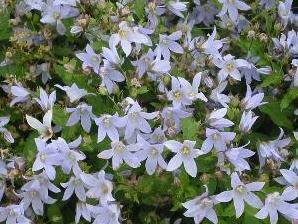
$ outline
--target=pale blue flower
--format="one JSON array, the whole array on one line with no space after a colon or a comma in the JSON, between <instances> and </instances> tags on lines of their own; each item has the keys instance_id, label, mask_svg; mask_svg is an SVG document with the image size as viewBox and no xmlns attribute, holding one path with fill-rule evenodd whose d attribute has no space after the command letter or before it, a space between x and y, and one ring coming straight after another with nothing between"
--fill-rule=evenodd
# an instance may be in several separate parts
<instances>
[{"instance_id":1,"label":"pale blue flower","mask_svg":"<svg viewBox=\"0 0 298 224\"><path fill-rule=\"evenodd\" d=\"M288 218L289 217L293 219L298 219L298 211L295 204L291 204L286 202L287 201L283 196L278 193L280 192L275 192L267 195L264 206L263 205L262 209L254 216L259 219L264 219L268 217L269 216L271 224L277 224L278 222L278 212L282 214L284 216Z\"/></svg>"},{"instance_id":2,"label":"pale blue flower","mask_svg":"<svg viewBox=\"0 0 298 224\"><path fill-rule=\"evenodd\" d=\"M224 128L229 127L235 124L231 121L223 117L225 116L227 112L227 108L220 108L222 109L215 110L210 113L207 117L207 122L210 126L215 128L219 130L223 130Z\"/></svg>"},{"instance_id":3,"label":"pale blue flower","mask_svg":"<svg viewBox=\"0 0 298 224\"><path fill-rule=\"evenodd\" d=\"M155 118L158 114L158 112L154 112L148 113L143 111L138 102L134 102L130 109L129 109L124 117L126 121L125 132L125 139L129 139L135 135L136 131L140 130L144 133L150 133L151 129L150 125L147 120L151 120Z\"/></svg>"},{"instance_id":4,"label":"pale blue flower","mask_svg":"<svg viewBox=\"0 0 298 224\"><path fill-rule=\"evenodd\" d=\"M125 145L122 141L116 140L112 142L111 143L111 149L105 150L101 152L97 155L99 159L100 158L104 159L108 159L112 158L112 166L114 170L118 169L123 162L124 162L128 165L133 168L139 167L141 165L139 160L134 153L140 149L138 144L135 144Z\"/></svg>"},{"instance_id":5,"label":"pale blue flower","mask_svg":"<svg viewBox=\"0 0 298 224\"><path fill-rule=\"evenodd\" d=\"M82 128L88 133L89 133L91 128L92 122L91 124L92 119L95 119L95 115L92 112L92 106L90 106L84 103L80 103L76 108L66 108L66 111L71 114L66 124L66 126L72 126L79 122L80 120Z\"/></svg>"},{"instance_id":6,"label":"pale blue flower","mask_svg":"<svg viewBox=\"0 0 298 224\"><path fill-rule=\"evenodd\" d=\"M4 222L7 224L20 224L18 223L26 224L30 224L31 222L30 220L25 217L23 205L21 204L17 205L13 204L11 204L5 207L0 207L0 222ZM6 223L5 221L6 219Z\"/></svg>"},{"instance_id":7,"label":"pale blue flower","mask_svg":"<svg viewBox=\"0 0 298 224\"><path fill-rule=\"evenodd\" d=\"M252 110L260 106L261 105L265 104L267 102L262 102L262 101L264 97L264 93L261 93L253 94L251 89L250 85L247 85L247 91L245 96L246 97L242 99L240 105L241 103L241 107L245 110Z\"/></svg>"},{"instance_id":8,"label":"pale blue flower","mask_svg":"<svg viewBox=\"0 0 298 224\"><path fill-rule=\"evenodd\" d=\"M88 189L87 194L86 192L87 197L92 198L99 199L101 203L102 204L106 204L109 202L115 201L115 200L112 195L113 186L111 181L107 180L105 176L105 172L102 170L94 175L83 173L80 175L82 180Z\"/></svg>"},{"instance_id":9,"label":"pale blue flower","mask_svg":"<svg viewBox=\"0 0 298 224\"><path fill-rule=\"evenodd\" d=\"M47 112L47 111L52 109L56 100L56 91L53 91L49 96L42 87L41 89L40 87L40 97L38 98L34 98L34 99L39 105L43 111Z\"/></svg>"},{"instance_id":10,"label":"pale blue flower","mask_svg":"<svg viewBox=\"0 0 298 224\"><path fill-rule=\"evenodd\" d=\"M45 114L43 118L43 122L42 123L38 120L35 118L28 115L26 115L26 120L29 125L34 129L37 130L40 135L39 137L45 140L51 139L53 135L52 124L51 126L52 121L52 117L53 113L52 110L48 110Z\"/></svg>"},{"instance_id":11,"label":"pale blue flower","mask_svg":"<svg viewBox=\"0 0 298 224\"><path fill-rule=\"evenodd\" d=\"M62 86L57 84L54 86L66 92L67 95L71 103L77 102L78 101L83 97L89 94L85 89L80 89L74 82L71 87L67 86Z\"/></svg>"},{"instance_id":12,"label":"pale blue flower","mask_svg":"<svg viewBox=\"0 0 298 224\"><path fill-rule=\"evenodd\" d=\"M256 121L259 116L254 116L253 112L251 111L246 112L244 111L241 117L240 123L239 126L239 130L244 133L248 133L251 129L253 125Z\"/></svg>"},{"instance_id":13,"label":"pale blue flower","mask_svg":"<svg viewBox=\"0 0 298 224\"><path fill-rule=\"evenodd\" d=\"M227 144L228 144L236 137L236 133L232 132L221 132L215 129L206 128L206 138L203 143L201 149L204 153L207 153L211 151L213 147L219 152L221 151L225 151L227 148Z\"/></svg>"},{"instance_id":14,"label":"pale blue flower","mask_svg":"<svg viewBox=\"0 0 298 224\"><path fill-rule=\"evenodd\" d=\"M99 68L102 60L101 59L101 55L95 53L91 46L88 44L87 43L86 49L86 53L78 53L77 52L76 57L80 59L83 63L82 65L83 69L90 68L92 68L94 72L98 74L99 72Z\"/></svg>"},{"instance_id":15,"label":"pale blue flower","mask_svg":"<svg viewBox=\"0 0 298 224\"><path fill-rule=\"evenodd\" d=\"M98 133L97 142L99 142L103 141L106 136L107 135L111 141L115 141L115 140L119 139L119 133L118 128L124 127L126 124L126 123L125 119L121 118L116 114L115 115L111 115L105 114L100 117L95 119L95 122L98 127Z\"/></svg>"},{"instance_id":16,"label":"pale blue flower","mask_svg":"<svg viewBox=\"0 0 298 224\"><path fill-rule=\"evenodd\" d=\"M182 37L182 33L181 31L177 31L169 35L165 35L161 34L159 36L159 43L156 49L155 50L157 55L162 55L164 59L168 61L170 60L171 52L171 51L179 54L183 54L184 51L180 44L179 44L175 41L177 41Z\"/></svg>"},{"instance_id":17,"label":"pale blue flower","mask_svg":"<svg viewBox=\"0 0 298 224\"><path fill-rule=\"evenodd\" d=\"M177 169L183 164L186 172L192 177L196 177L197 173L197 166L195 160L198 156L202 155L203 153L201 150L194 148L196 143L195 141L186 140L185 139L183 143L173 140L169 140L165 142L164 143L165 148L166 147L174 153L175 153L175 155L169 162L167 166L167 171L173 171Z\"/></svg>"},{"instance_id":18,"label":"pale blue flower","mask_svg":"<svg viewBox=\"0 0 298 224\"><path fill-rule=\"evenodd\" d=\"M64 189L65 188L64 194L62 200L68 200L73 194L75 191L75 194L80 201L85 201L86 199L86 197L85 186L79 174L79 176L71 176L68 182L64 183L61 183L61 185Z\"/></svg>"},{"instance_id":19,"label":"pale blue flower","mask_svg":"<svg viewBox=\"0 0 298 224\"><path fill-rule=\"evenodd\" d=\"M187 6L188 2L180 2L180 0L171 0L166 2L166 8L170 11L177 16L184 18L184 16L182 12L186 11L187 10Z\"/></svg>"},{"instance_id":20,"label":"pale blue flower","mask_svg":"<svg viewBox=\"0 0 298 224\"><path fill-rule=\"evenodd\" d=\"M139 135L137 137L137 141L140 146L140 150L136 152L135 156L136 155L140 161L142 161L146 160L145 165L146 170L149 175L151 175L154 173L158 166L164 169L168 168L167 167L167 164L162 156L164 146L162 145L164 144L152 144L147 141L144 139Z\"/></svg>"},{"instance_id":21,"label":"pale blue flower","mask_svg":"<svg viewBox=\"0 0 298 224\"><path fill-rule=\"evenodd\" d=\"M84 202L78 201L76 205L75 220L76 223L79 223L81 216L86 220L86 221L91 222L91 212L88 208L89 205Z\"/></svg>"},{"instance_id":22,"label":"pale blue flower","mask_svg":"<svg viewBox=\"0 0 298 224\"><path fill-rule=\"evenodd\" d=\"M106 204L108 205L101 206L97 206L87 205L88 209L90 210L92 215L95 219L93 222L93 224L120 224L119 220L120 218L120 207L116 204Z\"/></svg>"},{"instance_id":23,"label":"pale blue flower","mask_svg":"<svg viewBox=\"0 0 298 224\"><path fill-rule=\"evenodd\" d=\"M2 133L5 140L10 143L14 143L14 139L10 132L3 126L7 125L9 123L10 117L0 117L0 133Z\"/></svg>"},{"instance_id":24,"label":"pale blue flower","mask_svg":"<svg viewBox=\"0 0 298 224\"><path fill-rule=\"evenodd\" d=\"M233 189L228 191L225 191L217 195L216 194L215 200L219 201L220 202L228 202L232 200L233 200L234 206L236 213L236 218L238 218L243 214L244 210L244 202L255 208L261 208L263 205L262 201L259 198L254 192L259 191L261 191L263 187L266 184L263 182L254 182L246 184L243 183L236 172L235 172L231 174L231 185Z\"/></svg>"},{"instance_id":25,"label":"pale blue flower","mask_svg":"<svg viewBox=\"0 0 298 224\"><path fill-rule=\"evenodd\" d=\"M11 107L17 103L24 103L28 101L30 96L30 92L26 89L20 85L19 84L11 86L10 91L11 95L14 97L10 104Z\"/></svg>"},{"instance_id":26,"label":"pale blue flower","mask_svg":"<svg viewBox=\"0 0 298 224\"><path fill-rule=\"evenodd\" d=\"M208 189L208 187L204 185L205 189L206 187L206 192L205 192L199 196L195 197L195 198L190 200L183 203L182 202L182 206L186 208L187 210L184 214L184 216L189 217L194 217L194 222L198 224L202 222L204 218L206 218L213 223L216 224L218 223L218 219L216 213L214 209L214 205L218 204L219 202L215 200L215 196L209 196Z\"/></svg>"},{"instance_id":27,"label":"pale blue flower","mask_svg":"<svg viewBox=\"0 0 298 224\"><path fill-rule=\"evenodd\" d=\"M227 14L228 14L232 21L235 23L238 17L238 9L241 10L246 11L250 9L250 6L249 6L245 3L239 0L220 0L218 1L222 4L222 8L218 15L219 16L221 17Z\"/></svg>"}]
</instances>

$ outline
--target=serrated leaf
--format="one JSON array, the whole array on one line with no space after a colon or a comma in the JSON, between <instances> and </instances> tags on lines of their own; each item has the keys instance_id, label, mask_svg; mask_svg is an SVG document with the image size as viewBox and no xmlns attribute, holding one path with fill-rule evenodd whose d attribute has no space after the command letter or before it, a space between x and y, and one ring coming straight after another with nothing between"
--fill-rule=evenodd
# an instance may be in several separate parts
<instances>
[{"instance_id":1,"label":"serrated leaf","mask_svg":"<svg viewBox=\"0 0 298 224\"><path fill-rule=\"evenodd\" d=\"M189 140L194 140L196 139L197 131L197 123L193 118L189 117L190 118L185 118L181 120L181 129L183 134L183 138Z\"/></svg>"},{"instance_id":2,"label":"serrated leaf","mask_svg":"<svg viewBox=\"0 0 298 224\"><path fill-rule=\"evenodd\" d=\"M298 87L293 88L289 89L287 93L284 96L282 100L280 105L281 109L284 109L288 107L293 100L298 99Z\"/></svg>"}]
</instances>

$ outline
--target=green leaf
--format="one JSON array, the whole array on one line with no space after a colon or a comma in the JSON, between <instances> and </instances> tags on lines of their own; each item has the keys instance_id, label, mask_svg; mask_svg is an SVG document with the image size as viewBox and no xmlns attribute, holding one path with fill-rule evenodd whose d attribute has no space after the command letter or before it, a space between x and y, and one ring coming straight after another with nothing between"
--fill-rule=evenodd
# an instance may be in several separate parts
<instances>
[{"instance_id":1,"label":"green leaf","mask_svg":"<svg viewBox=\"0 0 298 224\"><path fill-rule=\"evenodd\" d=\"M269 103L265 104L260 107L259 108L261 112L267 114L271 119L274 123L280 127L284 127L290 130L293 130L293 125L291 121L287 116L287 115L288 114L281 110L280 103L278 102L272 102L274 103Z\"/></svg>"},{"instance_id":2,"label":"green leaf","mask_svg":"<svg viewBox=\"0 0 298 224\"><path fill-rule=\"evenodd\" d=\"M294 88L289 89L287 93L284 96L282 100L280 105L281 109L284 109L288 107L293 100L298 99L298 87L294 87Z\"/></svg>"},{"instance_id":3,"label":"green leaf","mask_svg":"<svg viewBox=\"0 0 298 224\"><path fill-rule=\"evenodd\" d=\"M183 134L183 138L186 139L190 140L194 140L196 139L197 131L198 126L196 121L193 118L189 117L190 118L186 118L182 119L181 124L181 129Z\"/></svg>"},{"instance_id":4,"label":"green leaf","mask_svg":"<svg viewBox=\"0 0 298 224\"><path fill-rule=\"evenodd\" d=\"M56 224L61 223L61 224L63 223L63 219L62 214L60 210L59 206L55 205L48 205L47 211L47 215L50 221L50 223L58 223Z\"/></svg>"},{"instance_id":5,"label":"green leaf","mask_svg":"<svg viewBox=\"0 0 298 224\"><path fill-rule=\"evenodd\" d=\"M64 109L57 105L56 104L53 108L53 122L57 125L61 126L65 126L66 122L67 122L68 116L65 111Z\"/></svg>"},{"instance_id":6,"label":"green leaf","mask_svg":"<svg viewBox=\"0 0 298 224\"><path fill-rule=\"evenodd\" d=\"M11 32L11 28L9 22L9 12L8 14L7 10L1 10L0 8L0 42L1 40L5 40L9 39Z\"/></svg>"},{"instance_id":7,"label":"green leaf","mask_svg":"<svg viewBox=\"0 0 298 224\"><path fill-rule=\"evenodd\" d=\"M143 19L144 17L145 10L144 12L145 4L145 0L135 0L134 3L134 9L136 14L139 19Z\"/></svg>"}]
</instances>

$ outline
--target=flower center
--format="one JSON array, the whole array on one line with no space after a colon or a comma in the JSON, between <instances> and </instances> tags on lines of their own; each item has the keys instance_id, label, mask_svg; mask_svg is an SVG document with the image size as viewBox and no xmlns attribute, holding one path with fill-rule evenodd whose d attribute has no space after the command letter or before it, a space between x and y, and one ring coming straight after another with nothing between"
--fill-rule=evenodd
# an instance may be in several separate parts
<instances>
[{"instance_id":1,"label":"flower center","mask_svg":"<svg viewBox=\"0 0 298 224\"><path fill-rule=\"evenodd\" d=\"M119 144L115 147L115 151L118 153L123 153L125 149L125 146L121 144Z\"/></svg>"},{"instance_id":2,"label":"flower center","mask_svg":"<svg viewBox=\"0 0 298 224\"><path fill-rule=\"evenodd\" d=\"M128 34L128 31L126 30L119 30L119 33L118 33L121 38L126 38Z\"/></svg>"},{"instance_id":3,"label":"flower center","mask_svg":"<svg viewBox=\"0 0 298 224\"><path fill-rule=\"evenodd\" d=\"M211 202L213 201L208 198L204 198L201 202L200 204L201 206L206 208L207 207L211 205L212 205L213 202Z\"/></svg>"},{"instance_id":4,"label":"flower center","mask_svg":"<svg viewBox=\"0 0 298 224\"><path fill-rule=\"evenodd\" d=\"M106 128L108 128L110 125L110 119L107 117L106 116L103 120L103 123Z\"/></svg>"},{"instance_id":5,"label":"flower center","mask_svg":"<svg viewBox=\"0 0 298 224\"><path fill-rule=\"evenodd\" d=\"M174 91L173 94L173 96L176 100L181 99L181 92L177 90L178 91Z\"/></svg>"},{"instance_id":6,"label":"flower center","mask_svg":"<svg viewBox=\"0 0 298 224\"><path fill-rule=\"evenodd\" d=\"M54 12L52 15L52 17L56 20L58 20L60 17L60 13L58 12Z\"/></svg>"},{"instance_id":7,"label":"flower center","mask_svg":"<svg viewBox=\"0 0 298 224\"><path fill-rule=\"evenodd\" d=\"M245 192L246 190L244 186L242 185L240 185L236 187L237 192L241 193L241 194Z\"/></svg>"},{"instance_id":8,"label":"flower center","mask_svg":"<svg viewBox=\"0 0 298 224\"><path fill-rule=\"evenodd\" d=\"M41 163L42 161L44 164L46 157L46 155L43 151L40 156Z\"/></svg>"},{"instance_id":9,"label":"flower center","mask_svg":"<svg viewBox=\"0 0 298 224\"><path fill-rule=\"evenodd\" d=\"M228 62L225 67L228 72L232 72L235 68L235 66L233 62Z\"/></svg>"},{"instance_id":10,"label":"flower center","mask_svg":"<svg viewBox=\"0 0 298 224\"><path fill-rule=\"evenodd\" d=\"M185 146L184 145L181 149L181 153L184 155L188 155L190 152L190 151L189 147Z\"/></svg>"}]
</instances>

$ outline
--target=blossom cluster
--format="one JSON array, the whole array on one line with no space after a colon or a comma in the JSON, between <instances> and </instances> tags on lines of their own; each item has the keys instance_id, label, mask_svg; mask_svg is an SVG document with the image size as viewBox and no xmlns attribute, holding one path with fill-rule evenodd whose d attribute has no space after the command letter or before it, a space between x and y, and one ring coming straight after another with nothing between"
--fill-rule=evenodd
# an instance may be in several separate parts
<instances>
[{"instance_id":1,"label":"blossom cluster","mask_svg":"<svg viewBox=\"0 0 298 224\"><path fill-rule=\"evenodd\" d=\"M127 223L205 223L207 219L212 223L298 223L298 157L298 106L298 15L292 0L279 1L273 0L250 1L238 0L187 1L173 0L129 0L117 1L93 0L22 0L0 2L0 42L4 46L0 50L0 134L0 223L41 223L45 222L110 224Z\"/></svg>"}]
</instances>

